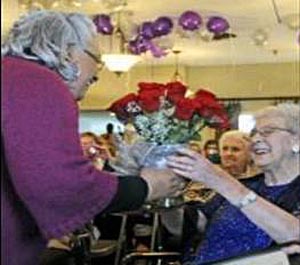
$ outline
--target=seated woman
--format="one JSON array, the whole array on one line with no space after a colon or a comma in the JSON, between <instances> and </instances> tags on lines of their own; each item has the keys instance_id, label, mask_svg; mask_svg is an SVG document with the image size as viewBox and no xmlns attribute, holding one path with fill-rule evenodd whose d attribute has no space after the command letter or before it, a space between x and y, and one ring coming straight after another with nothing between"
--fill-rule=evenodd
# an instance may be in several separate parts
<instances>
[{"instance_id":1,"label":"seated woman","mask_svg":"<svg viewBox=\"0 0 300 265\"><path fill-rule=\"evenodd\" d=\"M269 248L273 245L293 242L300 243L300 178L299 173L300 169L299 148L300 142L299 138L300 134L300 107L295 104L281 104L277 106L270 106L260 111L255 115L256 125L251 134L252 140L251 148L254 161L263 173L249 179L239 181L224 170L214 165L197 153L187 149L182 149L179 156L169 157L169 166L176 173L193 180L202 182L219 193L214 199L200 208L203 214L202 218L209 220L205 228L205 234L197 249L196 253L186 253L185 261L189 264L206 264L233 257L240 256Z\"/></svg>"},{"instance_id":2,"label":"seated woman","mask_svg":"<svg viewBox=\"0 0 300 265\"><path fill-rule=\"evenodd\" d=\"M254 176L258 172L257 168L253 163L250 150L251 140L248 134L237 130L230 130L222 134L219 140L219 143L216 142L219 149L217 151L220 155L221 167L232 176L237 179L245 179ZM216 192L208 188L201 182L192 182L189 183L184 196L186 203L184 209L184 218L182 237L183 244L187 239L194 238L190 244L191 246L196 247L201 239L203 235L200 233L205 225L207 220L201 217L203 214L199 208L198 204L200 203L200 209L202 204L211 200L216 194ZM204 153L203 155L214 164L212 159Z\"/></svg>"}]
</instances>

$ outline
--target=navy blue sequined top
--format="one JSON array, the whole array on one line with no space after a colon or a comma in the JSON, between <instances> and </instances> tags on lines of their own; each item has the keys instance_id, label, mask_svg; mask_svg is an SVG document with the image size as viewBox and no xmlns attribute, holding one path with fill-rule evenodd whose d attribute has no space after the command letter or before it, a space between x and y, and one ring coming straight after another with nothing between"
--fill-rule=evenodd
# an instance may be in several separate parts
<instances>
[{"instance_id":1,"label":"navy blue sequined top","mask_svg":"<svg viewBox=\"0 0 300 265\"><path fill-rule=\"evenodd\" d=\"M251 252L265 249L271 246L275 242L265 232L253 223L237 208L232 205L218 194L212 201L199 208L206 216L208 220L204 237L199 246L194 254L186 253L184 260L184 265L193 265L206 264L233 257L241 256ZM253 178L244 181L244 184L262 197L294 214L299 214L300 202L300 176L290 183L286 185L282 185L269 187L265 185L263 173ZM283 196L284 202L282 205L280 201ZM284 204L288 204L286 207Z\"/></svg>"}]
</instances>

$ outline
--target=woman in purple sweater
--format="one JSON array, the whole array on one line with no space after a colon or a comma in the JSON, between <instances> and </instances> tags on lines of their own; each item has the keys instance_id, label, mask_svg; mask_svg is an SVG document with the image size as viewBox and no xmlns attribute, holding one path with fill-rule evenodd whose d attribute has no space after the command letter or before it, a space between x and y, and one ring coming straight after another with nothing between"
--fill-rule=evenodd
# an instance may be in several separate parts
<instances>
[{"instance_id":1,"label":"woman in purple sweater","mask_svg":"<svg viewBox=\"0 0 300 265\"><path fill-rule=\"evenodd\" d=\"M61 237L81 227L99 213L135 209L141 206L145 201L165 196L178 194L178 187L182 184L180 179L168 171L159 171L147 169L142 170L141 177L125 177L119 178L106 172L96 170L83 155L78 134L78 107L76 101L82 99L91 83L95 81L100 59L97 51L96 32L92 21L82 14L69 14L46 11L36 11L20 19L14 25L2 47L2 97L1 101L2 115L2 150L1 163L4 167L1 173L2 246L1 259L3 265L38 265L39 257L48 239Z\"/></svg>"}]
</instances>

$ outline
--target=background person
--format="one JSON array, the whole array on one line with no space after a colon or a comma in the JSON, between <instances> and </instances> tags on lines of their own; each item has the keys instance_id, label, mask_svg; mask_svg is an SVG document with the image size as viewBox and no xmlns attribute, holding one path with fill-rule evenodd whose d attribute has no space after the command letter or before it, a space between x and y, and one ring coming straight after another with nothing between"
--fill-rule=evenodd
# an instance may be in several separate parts
<instances>
[{"instance_id":1,"label":"background person","mask_svg":"<svg viewBox=\"0 0 300 265\"><path fill-rule=\"evenodd\" d=\"M1 260L3 265L34 265L39 263L39 256L45 247L48 240L52 238L60 238L80 228L90 221L97 214L101 213L139 208L145 201L177 194L181 180L166 170L162 171L147 169L141 170L141 177L125 177L119 178L107 172L97 170L83 154L78 133L78 107L76 101L82 99L92 83L96 81L98 68L101 63L99 59L97 34L93 22L85 15L74 13L63 13L43 10L33 12L20 18L13 26L2 46L2 96L1 100L2 116L2 150L1 193L2 221L1 246L2 250Z\"/></svg>"},{"instance_id":2,"label":"background person","mask_svg":"<svg viewBox=\"0 0 300 265\"><path fill-rule=\"evenodd\" d=\"M186 149L182 150L181 156L169 157L169 165L175 173L202 182L219 193L213 200L201 208L202 218L209 220L205 227L204 236L197 249L196 253L188 253L186 258L187 264L202 264L243 255L268 248L275 244L281 244L291 242L300 242L300 159L299 155L300 149L300 106L295 104L279 104L281 105L268 107L255 114L256 124L251 134L252 140L251 148L254 161L263 173L241 182L234 178L228 173L193 151Z\"/></svg>"},{"instance_id":3,"label":"background person","mask_svg":"<svg viewBox=\"0 0 300 265\"><path fill-rule=\"evenodd\" d=\"M211 139L206 141L203 147L203 153L204 157L205 157L215 164L220 164L220 158L219 149L219 145L218 140L214 139Z\"/></svg>"},{"instance_id":4,"label":"background person","mask_svg":"<svg viewBox=\"0 0 300 265\"><path fill-rule=\"evenodd\" d=\"M80 140L84 155L91 160L93 164L97 169L102 170L107 163L110 157L109 152L105 146L99 144L97 136L94 133L90 132L85 132L80 134Z\"/></svg>"},{"instance_id":5,"label":"background person","mask_svg":"<svg viewBox=\"0 0 300 265\"><path fill-rule=\"evenodd\" d=\"M251 146L251 140L247 133L236 130L231 130L223 133L219 140L220 155L221 161L220 167L237 179L242 179L251 177L258 173L257 169L254 165L251 156L250 148ZM206 222L205 218L203 218L203 213L197 208L201 208L201 204L210 201L216 194L216 192L209 189L201 182L192 182L188 186L184 194L186 202L184 214L183 241L186 241L192 237L193 237L193 246L198 244L202 236L200 232L204 229ZM198 233L198 237L193 236Z\"/></svg>"},{"instance_id":6,"label":"background person","mask_svg":"<svg viewBox=\"0 0 300 265\"><path fill-rule=\"evenodd\" d=\"M117 154L116 155L117 150L116 143L121 136L114 133L114 126L112 123L108 123L106 126L106 133L100 135L99 140L107 149L111 158L115 158Z\"/></svg>"},{"instance_id":7,"label":"background person","mask_svg":"<svg viewBox=\"0 0 300 265\"><path fill-rule=\"evenodd\" d=\"M221 167L231 175L238 179L248 178L257 174L257 169L254 165L251 155L251 139L248 134L237 130L232 130L226 132L221 135L219 142L220 149Z\"/></svg>"}]
</instances>

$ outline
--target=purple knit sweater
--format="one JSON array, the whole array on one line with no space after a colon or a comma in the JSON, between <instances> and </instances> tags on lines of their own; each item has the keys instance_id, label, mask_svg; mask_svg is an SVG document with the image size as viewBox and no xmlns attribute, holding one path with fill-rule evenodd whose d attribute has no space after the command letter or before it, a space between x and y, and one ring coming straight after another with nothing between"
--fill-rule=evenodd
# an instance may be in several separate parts
<instances>
[{"instance_id":1,"label":"purple knit sweater","mask_svg":"<svg viewBox=\"0 0 300 265\"><path fill-rule=\"evenodd\" d=\"M1 259L4 265L37 265L40 252L45 245L47 239L61 236L79 228L103 210L112 200L117 191L118 181L115 177L107 173L98 171L83 157L78 132L78 107L67 87L58 74L36 63L22 59L7 57L2 60L2 134L8 171L1 174L2 240L2 251Z\"/></svg>"}]
</instances>

